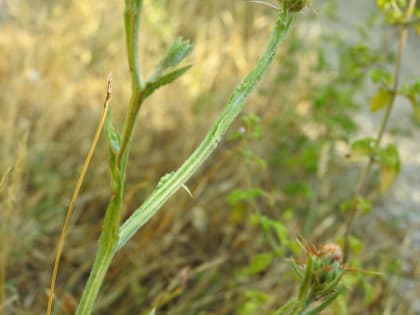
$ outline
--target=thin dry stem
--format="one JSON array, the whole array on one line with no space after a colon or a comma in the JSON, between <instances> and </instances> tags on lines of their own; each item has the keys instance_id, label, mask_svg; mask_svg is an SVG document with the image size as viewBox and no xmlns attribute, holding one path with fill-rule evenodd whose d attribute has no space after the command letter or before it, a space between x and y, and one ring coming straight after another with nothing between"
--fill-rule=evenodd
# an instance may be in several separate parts
<instances>
[{"instance_id":1,"label":"thin dry stem","mask_svg":"<svg viewBox=\"0 0 420 315\"><path fill-rule=\"evenodd\" d=\"M401 67L402 60L407 40L408 32L407 27L402 27L400 31L398 52L395 65L392 89L392 96L388 105L386 108L376 140L376 145L379 146L382 140L390 118L397 94L399 86ZM343 247L344 255L344 262L348 261L349 249L349 239L351 227L355 217L356 217L358 210L358 198L363 195L366 187L369 175L375 161L374 156L370 156L368 163L362 172L354 195L354 201L352 207L345 223L344 232L344 243ZM416 0L410 0L404 17L408 20L412 15L414 11Z\"/></svg>"},{"instance_id":2,"label":"thin dry stem","mask_svg":"<svg viewBox=\"0 0 420 315\"><path fill-rule=\"evenodd\" d=\"M87 155L83 165L70 202L65 219L58 244L54 264L50 285L47 309L46 314L51 315L55 287L58 271L60 261L64 245L65 240L70 223L70 221L73 211L76 202L89 165L101 133L107 114L109 107L109 103L112 92L112 78L110 73L109 75L107 85L107 89L102 112L96 131Z\"/></svg>"}]
</instances>

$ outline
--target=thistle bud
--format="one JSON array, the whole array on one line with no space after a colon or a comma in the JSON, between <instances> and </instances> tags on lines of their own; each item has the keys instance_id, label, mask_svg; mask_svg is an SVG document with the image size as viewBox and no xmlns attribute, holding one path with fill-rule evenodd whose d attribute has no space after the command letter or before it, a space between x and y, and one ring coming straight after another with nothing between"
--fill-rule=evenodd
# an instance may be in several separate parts
<instances>
[{"instance_id":1,"label":"thistle bud","mask_svg":"<svg viewBox=\"0 0 420 315\"><path fill-rule=\"evenodd\" d=\"M341 263L343 259L343 254L341 249L337 244L331 243L327 243L321 247L321 254L322 256L331 258L333 262L337 262Z\"/></svg>"}]
</instances>

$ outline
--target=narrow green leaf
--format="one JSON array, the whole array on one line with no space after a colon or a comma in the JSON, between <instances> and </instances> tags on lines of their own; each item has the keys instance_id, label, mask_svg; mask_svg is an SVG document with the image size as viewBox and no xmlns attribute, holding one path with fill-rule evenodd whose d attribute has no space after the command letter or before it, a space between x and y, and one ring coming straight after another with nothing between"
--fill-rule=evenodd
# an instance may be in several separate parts
<instances>
[{"instance_id":1,"label":"narrow green leaf","mask_svg":"<svg viewBox=\"0 0 420 315\"><path fill-rule=\"evenodd\" d=\"M157 66L155 71L150 80L154 81L155 79L159 77L169 68L177 66L181 61L185 59L192 50L192 46L189 41L187 41L181 38L177 38L173 44L169 47L164 56L160 62Z\"/></svg>"},{"instance_id":2,"label":"narrow green leaf","mask_svg":"<svg viewBox=\"0 0 420 315\"><path fill-rule=\"evenodd\" d=\"M384 88L380 88L377 92L375 96L371 99L370 108L371 111L374 112L378 111L384 108L390 104L392 99L392 93Z\"/></svg>"},{"instance_id":3,"label":"narrow green leaf","mask_svg":"<svg viewBox=\"0 0 420 315\"><path fill-rule=\"evenodd\" d=\"M290 263L291 267L295 274L298 278L300 280L302 280L304 277L304 275L301 269L299 268L301 268L295 261L291 260Z\"/></svg>"},{"instance_id":4,"label":"narrow green leaf","mask_svg":"<svg viewBox=\"0 0 420 315\"><path fill-rule=\"evenodd\" d=\"M340 294L344 292L345 289L344 286L340 286L339 288L324 301L321 304L307 312L302 313L301 315L316 315L318 314L332 303Z\"/></svg>"},{"instance_id":5,"label":"narrow green leaf","mask_svg":"<svg viewBox=\"0 0 420 315\"><path fill-rule=\"evenodd\" d=\"M377 141L372 138L368 137L360 139L352 143L351 148L351 152L352 156L357 157L370 157L375 152L376 148L376 142Z\"/></svg>"},{"instance_id":6,"label":"narrow green leaf","mask_svg":"<svg viewBox=\"0 0 420 315\"><path fill-rule=\"evenodd\" d=\"M359 197L357 201L358 203L358 207L361 211L362 214L367 214L371 213L372 209L372 205L369 199L363 197Z\"/></svg>"},{"instance_id":7,"label":"narrow green leaf","mask_svg":"<svg viewBox=\"0 0 420 315\"><path fill-rule=\"evenodd\" d=\"M120 170L117 164L117 157L120 150L120 139L118 134L113 125L112 120L112 116L111 109L109 109L106 119L105 124L105 129L106 137L108 141L110 157L109 158L109 166L111 174L111 178L112 190L116 191L118 188L120 180Z\"/></svg>"},{"instance_id":8,"label":"narrow green leaf","mask_svg":"<svg viewBox=\"0 0 420 315\"><path fill-rule=\"evenodd\" d=\"M382 149L378 151L379 161L379 162L381 166L386 166L394 168L395 170L399 172L400 168L400 160L399 153L397 147L393 144L389 144L389 145Z\"/></svg>"},{"instance_id":9,"label":"narrow green leaf","mask_svg":"<svg viewBox=\"0 0 420 315\"><path fill-rule=\"evenodd\" d=\"M191 64L186 66L182 67L173 71L163 75L157 78L153 81L148 81L145 88L144 93L144 98L145 98L151 95L155 90L176 80L177 79L187 71L191 68Z\"/></svg>"},{"instance_id":10,"label":"narrow green leaf","mask_svg":"<svg viewBox=\"0 0 420 315\"><path fill-rule=\"evenodd\" d=\"M417 121L420 121L420 105L417 101L415 95L408 95L406 96L410 103L412 107L414 115L414 119Z\"/></svg>"},{"instance_id":11,"label":"narrow green leaf","mask_svg":"<svg viewBox=\"0 0 420 315\"><path fill-rule=\"evenodd\" d=\"M414 117L416 121L420 121L420 104L419 100L420 96L420 80L418 80L407 84L403 85L399 91L398 90L398 94L406 97L412 106L414 114Z\"/></svg>"},{"instance_id":12,"label":"narrow green leaf","mask_svg":"<svg viewBox=\"0 0 420 315\"><path fill-rule=\"evenodd\" d=\"M245 268L245 273L249 275L255 274L260 272L266 270L272 262L274 256L270 253L263 253L257 255L253 257L248 267Z\"/></svg>"},{"instance_id":13,"label":"narrow green leaf","mask_svg":"<svg viewBox=\"0 0 420 315\"><path fill-rule=\"evenodd\" d=\"M307 261L305 266L305 270L304 277L301 283L299 291L299 299L301 299L305 296L306 292L310 289L310 280L312 272L312 268L313 260L311 256L310 255L307 257Z\"/></svg>"},{"instance_id":14,"label":"narrow green leaf","mask_svg":"<svg viewBox=\"0 0 420 315\"><path fill-rule=\"evenodd\" d=\"M233 206L241 202L249 200L254 200L259 197L263 196L266 194L262 189L256 188L252 188L247 190L240 189L236 189L229 194L227 198L227 203L232 206Z\"/></svg>"},{"instance_id":15,"label":"narrow green leaf","mask_svg":"<svg viewBox=\"0 0 420 315\"><path fill-rule=\"evenodd\" d=\"M269 300L269 295L266 293L262 291L258 290L247 290L244 295L247 297L245 298L251 299L255 301L261 302L265 302Z\"/></svg>"},{"instance_id":16,"label":"narrow green leaf","mask_svg":"<svg viewBox=\"0 0 420 315\"><path fill-rule=\"evenodd\" d=\"M106 119L105 126L106 135L110 149L110 150L114 155L118 155L120 148L120 139L113 125L112 120L112 116L111 109L109 109Z\"/></svg>"},{"instance_id":17,"label":"narrow green leaf","mask_svg":"<svg viewBox=\"0 0 420 315\"><path fill-rule=\"evenodd\" d=\"M381 192L387 191L394 181L400 170L400 159L398 150L395 145L391 144L386 147L387 148L382 149L378 152L379 160L381 175L380 188Z\"/></svg>"},{"instance_id":18,"label":"narrow green leaf","mask_svg":"<svg viewBox=\"0 0 420 315\"><path fill-rule=\"evenodd\" d=\"M380 183L380 191L383 193L387 191L391 186L395 179L398 174L395 170L389 167L382 167L380 171L381 176Z\"/></svg>"}]
</instances>

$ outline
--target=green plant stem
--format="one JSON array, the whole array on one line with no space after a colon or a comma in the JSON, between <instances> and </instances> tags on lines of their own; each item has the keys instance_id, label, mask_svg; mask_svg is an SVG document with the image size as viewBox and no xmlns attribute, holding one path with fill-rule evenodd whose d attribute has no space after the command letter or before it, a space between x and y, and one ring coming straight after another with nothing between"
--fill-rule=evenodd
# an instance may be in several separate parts
<instances>
[{"instance_id":1,"label":"green plant stem","mask_svg":"<svg viewBox=\"0 0 420 315\"><path fill-rule=\"evenodd\" d=\"M407 40L408 32L407 27L402 27L400 31L398 52L395 64L392 89L392 95L389 103L385 110L385 112L376 139L376 146L380 146L390 118L397 94L399 86L401 67L402 60ZM375 162L375 157L371 155L366 166L363 170L359 178L358 184L355 191L353 204L344 226L343 249L343 259L344 263L347 262L349 254L349 240L352 223L358 212L358 200L365 192L366 187L369 175ZM414 11L416 0L410 0L405 15L405 19L409 20Z\"/></svg>"},{"instance_id":2,"label":"green plant stem","mask_svg":"<svg viewBox=\"0 0 420 315\"><path fill-rule=\"evenodd\" d=\"M135 128L135 124L139 111L144 100L142 91L144 85L141 78L138 46L139 31L143 1L144 0L125 0L125 11L124 15L126 39L127 53L129 67L131 78L132 89L131 94L128 112L124 125L120 151L117 162L122 164L120 166L123 171L123 179L125 179L125 173L130 149L130 145Z\"/></svg>"},{"instance_id":3,"label":"green plant stem","mask_svg":"<svg viewBox=\"0 0 420 315\"><path fill-rule=\"evenodd\" d=\"M116 246L118 242L120 222L120 214L123 204L123 197L125 182L127 164L136 120L143 100L142 93L142 83L140 71L138 48L138 36L140 19L143 1L141 0L126 0L124 16L128 61L131 77L132 88L128 112L124 125L122 141L116 156L111 152L112 197L106 210L103 226L99 240L98 247L93 266L76 311L76 315L88 315L92 313L96 299L105 276L114 256Z\"/></svg>"},{"instance_id":4,"label":"green plant stem","mask_svg":"<svg viewBox=\"0 0 420 315\"><path fill-rule=\"evenodd\" d=\"M112 198L106 212L103 229L100 238L95 260L90 274L77 309L76 311L76 315L88 315L92 313L94 304L105 276L114 256L114 250L118 240L118 226L112 225L107 226L106 224L114 222L119 223L119 212L122 207L122 191L119 187L121 194Z\"/></svg>"},{"instance_id":5,"label":"green plant stem","mask_svg":"<svg viewBox=\"0 0 420 315\"><path fill-rule=\"evenodd\" d=\"M103 228L95 261L76 313L78 315L88 315L92 313L95 301L104 278L114 255L160 208L195 172L213 152L231 124L241 111L247 98L271 63L276 53L278 46L289 28L291 20L285 15L279 15L273 32L264 53L256 66L245 79L242 83L237 86L224 110L203 141L193 153L176 172L162 180L149 198L132 215L117 232L115 228L119 222L119 214L122 207L122 203L126 168L136 118L143 99L139 70L137 56L133 56L133 52L137 46L137 37L132 35L139 31L129 23L138 23L142 1L134 0L126 0L126 31L129 62L132 78L136 83L132 84L132 93L127 118L124 125L123 135L120 148L115 164L116 169L112 169L113 179L113 196L106 211ZM133 13L132 8L138 10Z\"/></svg>"},{"instance_id":6,"label":"green plant stem","mask_svg":"<svg viewBox=\"0 0 420 315\"><path fill-rule=\"evenodd\" d=\"M132 87L140 89L142 85L141 73L140 68L138 43L140 22L141 16L141 12L143 4L143 0L125 0L125 8L124 17L126 37L126 42L129 66L131 78Z\"/></svg>"},{"instance_id":7,"label":"green plant stem","mask_svg":"<svg viewBox=\"0 0 420 315\"><path fill-rule=\"evenodd\" d=\"M122 140L121 141L120 151L117 159L117 163L118 163L123 175L122 179L125 183L125 177L126 171L130 150L132 140L135 128L135 125L140 108L144 100L142 91L138 86L133 86L128 110L128 114L124 123Z\"/></svg>"},{"instance_id":8,"label":"green plant stem","mask_svg":"<svg viewBox=\"0 0 420 315\"><path fill-rule=\"evenodd\" d=\"M131 216L122 226L120 230L117 250L123 247L126 243L162 206L198 169L216 148L231 124L241 111L248 96L258 83L272 61L276 53L278 47L288 30L290 25L291 20L283 15L279 15L273 31L265 51L259 60L256 66L240 84L235 89L223 111L202 142L192 154L182 165L177 171L172 174L159 184L152 194Z\"/></svg>"}]
</instances>

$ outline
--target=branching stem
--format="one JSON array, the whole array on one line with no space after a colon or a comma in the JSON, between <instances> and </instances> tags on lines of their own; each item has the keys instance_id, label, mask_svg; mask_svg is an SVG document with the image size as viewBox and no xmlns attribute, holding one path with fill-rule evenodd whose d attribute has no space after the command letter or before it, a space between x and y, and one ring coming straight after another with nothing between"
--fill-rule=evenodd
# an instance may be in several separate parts
<instances>
[{"instance_id":1,"label":"branching stem","mask_svg":"<svg viewBox=\"0 0 420 315\"><path fill-rule=\"evenodd\" d=\"M246 100L261 78L273 60L279 45L289 29L291 21L286 12L279 14L275 27L268 42L266 49L255 67L242 82L235 89L219 117L198 147L176 172L162 178L155 190L146 200L120 228L119 223L119 216L122 206L126 170L130 147L139 110L145 98L147 85L143 86L141 79L138 58L138 26L142 5L142 0L126 0L125 21L125 26L127 42L127 50L132 82L132 92L127 116L124 124L123 133L119 148L114 161L111 155L111 170L113 186L112 196L106 212L97 252L93 267L76 312L77 315L90 315L93 310L95 301L104 278L115 254L161 207L198 169L206 160L215 149L234 120L242 110Z\"/></svg>"}]
</instances>

